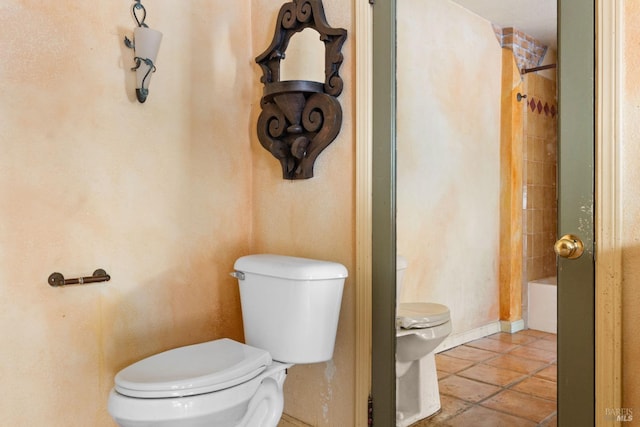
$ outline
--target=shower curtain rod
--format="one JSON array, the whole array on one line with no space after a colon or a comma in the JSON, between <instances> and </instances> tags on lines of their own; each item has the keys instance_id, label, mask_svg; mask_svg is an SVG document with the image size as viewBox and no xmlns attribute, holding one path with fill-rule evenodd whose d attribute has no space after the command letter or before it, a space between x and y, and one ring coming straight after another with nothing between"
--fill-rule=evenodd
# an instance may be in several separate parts
<instances>
[{"instance_id":1,"label":"shower curtain rod","mask_svg":"<svg viewBox=\"0 0 640 427\"><path fill-rule=\"evenodd\" d=\"M521 74L525 74L527 73L539 71L554 68L556 68L556 64L549 64L547 65L530 68L524 68L521 70Z\"/></svg>"}]
</instances>

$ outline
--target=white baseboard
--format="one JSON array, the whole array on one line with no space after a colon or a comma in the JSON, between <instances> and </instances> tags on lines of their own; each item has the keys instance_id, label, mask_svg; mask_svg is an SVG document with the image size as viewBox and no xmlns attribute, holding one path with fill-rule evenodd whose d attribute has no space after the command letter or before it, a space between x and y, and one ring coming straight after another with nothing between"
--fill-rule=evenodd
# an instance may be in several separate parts
<instances>
[{"instance_id":1,"label":"white baseboard","mask_svg":"<svg viewBox=\"0 0 640 427\"><path fill-rule=\"evenodd\" d=\"M449 336L436 348L435 352L438 353L469 342L478 339L497 333L501 331L501 325L500 321L496 321L471 330L453 334Z\"/></svg>"},{"instance_id":2,"label":"white baseboard","mask_svg":"<svg viewBox=\"0 0 640 427\"><path fill-rule=\"evenodd\" d=\"M500 328L502 332L512 333L516 333L517 332L525 329L525 323L523 319L518 319L520 320L512 321L500 321Z\"/></svg>"}]
</instances>

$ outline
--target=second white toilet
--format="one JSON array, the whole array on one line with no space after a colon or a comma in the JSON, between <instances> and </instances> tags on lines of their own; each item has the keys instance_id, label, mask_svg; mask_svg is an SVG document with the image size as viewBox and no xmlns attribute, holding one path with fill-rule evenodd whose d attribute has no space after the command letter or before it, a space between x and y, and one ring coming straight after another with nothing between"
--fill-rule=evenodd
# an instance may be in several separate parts
<instances>
[{"instance_id":1,"label":"second white toilet","mask_svg":"<svg viewBox=\"0 0 640 427\"><path fill-rule=\"evenodd\" d=\"M398 303L396 313L396 427L405 427L417 421L428 417L436 413L441 409L434 350L452 331L449 308L441 304L429 303ZM397 299L399 299L405 272L407 268L407 259L398 255L396 264L397 272L396 280L397 292Z\"/></svg>"}]
</instances>

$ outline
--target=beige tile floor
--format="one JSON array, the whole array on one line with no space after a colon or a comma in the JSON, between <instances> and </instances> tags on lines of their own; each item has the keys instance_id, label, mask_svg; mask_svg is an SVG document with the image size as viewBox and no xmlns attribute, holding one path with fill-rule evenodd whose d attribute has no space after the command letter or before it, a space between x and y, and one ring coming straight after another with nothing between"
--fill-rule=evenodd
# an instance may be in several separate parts
<instances>
[{"instance_id":1,"label":"beige tile floor","mask_svg":"<svg viewBox=\"0 0 640 427\"><path fill-rule=\"evenodd\" d=\"M557 426L556 384L557 378L556 353L556 335L534 330L526 330L513 334L499 333L454 348L436 355L436 365L438 372L442 409L438 414L414 424L410 427L430 427L434 426L451 427L510 427Z\"/></svg>"}]
</instances>

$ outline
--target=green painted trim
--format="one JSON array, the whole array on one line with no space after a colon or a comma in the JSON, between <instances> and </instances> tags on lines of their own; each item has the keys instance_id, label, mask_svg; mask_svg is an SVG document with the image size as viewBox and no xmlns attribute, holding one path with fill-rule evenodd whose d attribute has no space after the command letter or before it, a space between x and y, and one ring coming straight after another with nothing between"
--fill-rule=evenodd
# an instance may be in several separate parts
<instances>
[{"instance_id":1,"label":"green painted trim","mask_svg":"<svg viewBox=\"0 0 640 427\"><path fill-rule=\"evenodd\" d=\"M373 11L373 96L372 211L372 388L374 426L395 426L396 403L395 394L395 314L396 210L395 194L396 172L395 144L396 100L396 0L376 0Z\"/></svg>"},{"instance_id":2,"label":"green painted trim","mask_svg":"<svg viewBox=\"0 0 640 427\"><path fill-rule=\"evenodd\" d=\"M558 388L559 422L561 426L594 425L595 397L595 341L593 237L593 213L595 125L595 53L595 0L558 0L559 36L559 157L561 165L559 172L560 186L571 190L559 194L559 210L568 212L559 216L559 235L572 232L584 238L587 249L585 256L577 260L560 260L558 272L560 286L558 290L559 322L558 362L559 366ZM395 0L377 0L374 7L373 158L373 235L372 392L374 399L375 426L391 426L395 424L395 249L395 163Z\"/></svg>"},{"instance_id":3,"label":"green painted trim","mask_svg":"<svg viewBox=\"0 0 640 427\"><path fill-rule=\"evenodd\" d=\"M558 178L558 236L570 233L578 235L585 243L585 253L575 261L558 257L558 418L560 426L595 426L595 279L594 256L594 203L595 111L595 0L558 0L559 119Z\"/></svg>"}]
</instances>

